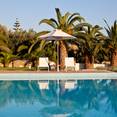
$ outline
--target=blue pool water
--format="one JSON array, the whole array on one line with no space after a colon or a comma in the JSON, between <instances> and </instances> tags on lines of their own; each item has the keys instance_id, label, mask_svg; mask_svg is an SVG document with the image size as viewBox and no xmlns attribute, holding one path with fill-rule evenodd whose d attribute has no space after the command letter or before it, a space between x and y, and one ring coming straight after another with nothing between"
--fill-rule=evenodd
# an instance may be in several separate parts
<instances>
[{"instance_id":1,"label":"blue pool water","mask_svg":"<svg viewBox=\"0 0 117 117\"><path fill-rule=\"evenodd\" d=\"M68 89L66 85L65 86L66 81L4 81L0 81L0 117L117 117L117 81L115 80L79 80L77 81L72 81L70 82L75 82L74 87ZM44 89L43 90L40 86L40 82L42 83L44 82L48 83L48 88L46 85Z\"/></svg>"}]
</instances>

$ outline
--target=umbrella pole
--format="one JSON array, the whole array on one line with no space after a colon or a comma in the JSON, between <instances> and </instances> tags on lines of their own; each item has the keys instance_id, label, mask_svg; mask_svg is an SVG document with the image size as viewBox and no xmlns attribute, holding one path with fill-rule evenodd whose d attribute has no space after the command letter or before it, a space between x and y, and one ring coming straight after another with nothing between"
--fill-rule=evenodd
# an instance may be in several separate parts
<instances>
[{"instance_id":1,"label":"umbrella pole","mask_svg":"<svg viewBox=\"0 0 117 117\"><path fill-rule=\"evenodd\" d=\"M59 41L57 41L57 72L59 72Z\"/></svg>"}]
</instances>

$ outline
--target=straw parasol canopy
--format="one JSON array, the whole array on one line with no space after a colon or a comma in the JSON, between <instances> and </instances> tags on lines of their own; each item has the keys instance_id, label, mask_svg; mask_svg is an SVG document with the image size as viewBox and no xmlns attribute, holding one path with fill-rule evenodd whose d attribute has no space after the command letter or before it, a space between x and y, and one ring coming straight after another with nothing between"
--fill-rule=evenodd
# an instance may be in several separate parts
<instances>
[{"instance_id":1,"label":"straw parasol canopy","mask_svg":"<svg viewBox=\"0 0 117 117\"><path fill-rule=\"evenodd\" d=\"M66 33L59 29L56 29L51 32L47 34L40 36L39 38L46 40L58 40L56 41L62 40L73 39L77 38L73 36Z\"/></svg>"}]
</instances>

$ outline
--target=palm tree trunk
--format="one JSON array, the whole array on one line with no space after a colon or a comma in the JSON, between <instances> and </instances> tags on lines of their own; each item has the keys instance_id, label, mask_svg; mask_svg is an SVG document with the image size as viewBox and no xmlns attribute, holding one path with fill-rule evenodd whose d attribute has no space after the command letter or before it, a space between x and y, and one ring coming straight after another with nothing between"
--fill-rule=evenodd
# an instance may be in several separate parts
<instances>
[{"instance_id":1,"label":"palm tree trunk","mask_svg":"<svg viewBox=\"0 0 117 117\"><path fill-rule=\"evenodd\" d=\"M116 49L115 53L112 54L112 58L111 63L112 66L117 66L117 51Z\"/></svg>"},{"instance_id":2,"label":"palm tree trunk","mask_svg":"<svg viewBox=\"0 0 117 117\"><path fill-rule=\"evenodd\" d=\"M11 61L12 64L12 68L14 68L14 60Z\"/></svg>"},{"instance_id":3,"label":"palm tree trunk","mask_svg":"<svg viewBox=\"0 0 117 117\"><path fill-rule=\"evenodd\" d=\"M89 55L85 55L85 65L86 69L92 69L93 67L93 62L90 62L90 60L88 56Z\"/></svg>"},{"instance_id":4,"label":"palm tree trunk","mask_svg":"<svg viewBox=\"0 0 117 117\"><path fill-rule=\"evenodd\" d=\"M65 66L65 57L69 56L68 55L67 49L65 44L64 41L60 41L60 55L59 53L60 57L59 61L60 60L59 62L60 64L60 69L63 70Z\"/></svg>"},{"instance_id":5,"label":"palm tree trunk","mask_svg":"<svg viewBox=\"0 0 117 117\"><path fill-rule=\"evenodd\" d=\"M95 58L96 57L92 56L91 67L91 69L95 68L92 66L94 66Z\"/></svg>"},{"instance_id":6,"label":"palm tree trunk","mask_svg":"<svg viewBox=\"0 0 117 117\"><path fill-rule=\"evenodd\" d=\"M89 67L89 62L90 64L88 56L86 54L85 57L85 68L88 69Z\"/></svg>"},{"instance_id":7,"label":"palm tree trunk","mask_svg":"<svg viewBox=\"0 0 117 117\"><path fill-rule=\"evenodd\" d=\"M7 68L9 64L7 63L4 63L3 65L5 69L6 66Z\"/></svg>"}]
</instances>

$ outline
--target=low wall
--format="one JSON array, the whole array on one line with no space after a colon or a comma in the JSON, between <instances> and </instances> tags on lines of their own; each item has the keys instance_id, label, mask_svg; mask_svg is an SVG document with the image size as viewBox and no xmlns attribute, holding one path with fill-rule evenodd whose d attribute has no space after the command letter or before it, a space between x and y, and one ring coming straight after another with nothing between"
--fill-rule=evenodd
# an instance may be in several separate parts
<instances>
[{"instance_id":1,"label":"low wall","mask_svg":"<svg viewBox=\"0 0 117 117\"><path fill-rule=\"evenodd\" d=\"M100 67L105 68L107 66L104 64L95 64L94 63L93 68L99 68Z\"/></svg>"},{"instance_id":2,"label":"low wall","mask_svg":"<svg viewBox=\"0 0 117 117\"><path fill-rule=\"evenodd\" d=\"M81 69L84 69L85 67L86 66L82 63L76 63L75 66L75 71L77 71Z\"/></svg>"}]
</instances>

